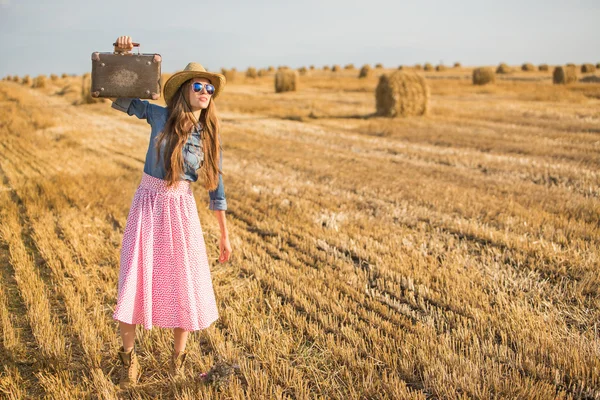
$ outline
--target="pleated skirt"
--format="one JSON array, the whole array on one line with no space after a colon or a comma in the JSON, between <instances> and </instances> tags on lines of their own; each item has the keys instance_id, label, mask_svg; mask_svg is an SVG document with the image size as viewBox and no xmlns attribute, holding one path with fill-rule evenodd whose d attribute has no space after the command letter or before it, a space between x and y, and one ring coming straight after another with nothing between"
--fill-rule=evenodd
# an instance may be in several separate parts
<instances>
[{"instance_id":1,"label":"pleated skirt","mask_svg":"<svg viewBox=\"0 0 600 400\"><path fill-rule=\"evenodd\" d=\"M112 318L131 324L142 324L146 330L156 326L164 328L180 328L190 331L205 329L219 318L204 238L194 196L188 181L183 180L171 188L167 188L166 181L144 173L141 182L135 193L128 216L120 250L120 263L117 304Z\"/></svg>"}]
</instances>

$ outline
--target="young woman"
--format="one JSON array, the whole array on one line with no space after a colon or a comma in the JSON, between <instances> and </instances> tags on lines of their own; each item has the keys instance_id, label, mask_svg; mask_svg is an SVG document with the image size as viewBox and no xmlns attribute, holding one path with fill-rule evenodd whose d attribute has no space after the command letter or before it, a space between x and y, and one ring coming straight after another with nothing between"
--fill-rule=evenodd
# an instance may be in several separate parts
<instances>
[{"instance_id":1,"label":"young woman","mask_svg":"<svg viewBox=\"0 0 600 400\"><path fill-rule=\"evenodd\" d=\"M120 255L120 265L117 306L112 317L118 321L123 345L118 353L122 364L120 386L124 389L137 382L141 371L134 346L136 324L142 324L146 330L155 326L174 329L174 350L171 358L170 373L177 378L184 374L185 349L188 332L207 328L218 318L218 314L206 249L195 201L190 185L201 176L209 193L209 208L214 211L220 227L219 262L227 262L232 252L227 230L225 212L227 207L222 176L222 156L218 116L214 100L222 91L226 81L224 75L208 72L198 63L189 63L186 68L170 77L164 85L164 97L167 107L163 107L135 98L113 98L113 108L147 121L151 128L150 140L140 185L135 193L126 223ZM120 36L114 51L125 52L133 49L131 36Z\"/></svg>"}]
</instances>

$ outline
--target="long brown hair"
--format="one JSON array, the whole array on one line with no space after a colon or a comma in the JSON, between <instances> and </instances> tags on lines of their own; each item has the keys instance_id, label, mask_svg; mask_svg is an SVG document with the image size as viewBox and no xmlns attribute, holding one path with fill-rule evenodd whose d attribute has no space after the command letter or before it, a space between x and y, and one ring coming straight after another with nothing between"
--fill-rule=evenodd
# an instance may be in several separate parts
<instances>
[{"instance_id":1,"label":"long brown hair","mask_svg":"<svg viewBox=\"0 0 600 400\"><path fill-rule=\"evenodd\" d=\"M189 134L196 123L196 119L188 105L190 103L189 96L190 86L193 80L191 78L180 86L167 104L168 118L163 130L159 135L155 144L158 161L160 157L160 143L166 140L163 158L166 171L167 186L170 187L178 181L183 172L183 158L182 149L188 138ZM203 140L204 162L199 171L199 179L203 177L205 188L211 191L217 189L220 171L218 165L221 147L219 131L220 125L214 100L211 98L208 107L202 110L199 119L203 129L202 134Z\"/></svg>"}]
</instances>

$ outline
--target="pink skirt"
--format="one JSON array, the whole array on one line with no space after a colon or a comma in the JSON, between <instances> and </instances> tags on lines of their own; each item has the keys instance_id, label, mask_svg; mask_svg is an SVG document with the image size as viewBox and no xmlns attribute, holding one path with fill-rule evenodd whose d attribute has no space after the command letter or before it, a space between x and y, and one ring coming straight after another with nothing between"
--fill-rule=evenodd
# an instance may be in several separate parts
<instances>
[{"instance_id":1,"label":"pink skirt","mask_svg":"<svg viewBox=\"0 0 600 400\"><path fill-rule=\"evenodd\" d=\"M204 239L194 196L189 181L182 180L172 188L166 188L166 181L143 173L141 182L134 196L127 220L120 252L120 266L118 286L118 299L113 319L132 324L142 324L145 329L152 329L153 325L165 328L182 328L188 331L205 329L219 318Z\"/></svg>"}]
</instances>

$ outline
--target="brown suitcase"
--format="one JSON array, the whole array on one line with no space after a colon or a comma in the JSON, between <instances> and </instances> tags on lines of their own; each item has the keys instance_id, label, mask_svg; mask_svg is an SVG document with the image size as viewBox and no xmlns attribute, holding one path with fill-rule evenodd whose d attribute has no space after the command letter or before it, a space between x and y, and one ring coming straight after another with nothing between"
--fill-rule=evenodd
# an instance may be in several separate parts
<instances>
[{"instance_id":1,"label":"brown suitcase","mask_svg":"<svg viewBox=\"0 0 600 400\"><path fill-rule=\"evenodd\" d=\"M139 53L139 43L132 44L138 47L138 54L126 53L96 52L92 53L91 92L91 97L127 97L158 100L161 94L161 64L162 58L160 54L148 53L149 54Z\"/></svg>"}]
</instances>

